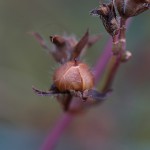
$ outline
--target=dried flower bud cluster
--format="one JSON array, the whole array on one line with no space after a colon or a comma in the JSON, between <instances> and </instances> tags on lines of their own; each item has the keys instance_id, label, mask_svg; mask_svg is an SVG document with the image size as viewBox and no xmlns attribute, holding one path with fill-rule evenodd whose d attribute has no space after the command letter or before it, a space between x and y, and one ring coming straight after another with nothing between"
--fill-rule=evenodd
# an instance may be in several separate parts
<instances>
[{"instance_id":1,"label":"dried flower bud cluster","mask_svg":"<svg viewBox=\"0 0 150 150\"><path fill-rule=\"evenodd\" d=\"M54 78L53 78L55 86L59 89L58 90L62 92L71 90L80 91L88 90L93 88L94 84L94 77L93 75L86 64L84 63L72 61L69 61L57 69L56 70L54 74Z\"/></svg>"},{"instance_id":2,"label":"dried flower bud cluster","mask_svg":"<svg viewBox=\"0 0 150 150\"><path fill-rule=\"evenodd\" d=\"M93 16L100 16L101 19L105 28L110 35L113 36L118 34L119 27L119 23L117 18L114 6L112 2L108 4L104 4L104 3L99 6L99 7L94 9L89 13Z\"/></svg>"},{"instance_id":3,"label":"dried flower bud cluster","mask_svg":"<svg viewBox=\"0 0 150 150\"><path fill-rule=\"evenodd\" d=\"M77 43L77 40L73 37L64 37L57 35L53 35L55 36L50 36L50 40L54 45L52 54L56 61L62 64L65 63L70 60L71 54L71 53L75 47ZM66 51L69 50L71 51Z\"/></svg>"},{"instance_id":4,"label":"dried flower bud cluster","mask_svg":"<svg viewBox=\"0 0 150 150\"><path fill-rule=\"evenodd\" d=\"M143 12L149 9L150 7L150 0L115 0L115 4L120 15L122 17L126 19L130 17L132 17L138 15Z\"/></svg>"},{"instance_id":5,"label":"dried flower bud cluster","mask_svg":"<svg viewBox=\"0 0 150 150\"><path fill-rule=\"evenodd\" d=\"M100 17L107 32L113 37L119 34L120 26L120 21L118 21L117 14L116 16L117 12L118 11L121 18L126 20L127 19L130 17L136 16L137 15L149 9L150 9L150 0L110 0L110 2L105 4L105 3L100 4L99 7L96 8L90 11L90 15L95 16L100 16Z\"/></svg>"}]
</instances>

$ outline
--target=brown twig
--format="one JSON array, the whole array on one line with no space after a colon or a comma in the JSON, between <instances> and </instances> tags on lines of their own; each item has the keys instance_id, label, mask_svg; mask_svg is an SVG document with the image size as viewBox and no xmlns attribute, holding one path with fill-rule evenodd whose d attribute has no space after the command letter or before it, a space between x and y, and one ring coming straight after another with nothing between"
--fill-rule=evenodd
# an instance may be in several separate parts
<instances>
[{"instance_id":1,"label":"brown twig","mask_svg":"<svg viewBox=\"0 0 150 150\"><path fill-rule=\"evenodd\" d=\"M119 69L119 67L122 61L123 54L125 53L126 47L126 20L122 18L121 17L120 24L120 29L119 34L118 36L114 36L113 39L113 45L112 52L113 52L108 64L106 71L106 73L104 75L104 79L103 84L101 90L103 92L105 92L109 90L110 89L111 89L112 82L114 81L114 78L118 69Z\"/></svg>"}]
</instances>

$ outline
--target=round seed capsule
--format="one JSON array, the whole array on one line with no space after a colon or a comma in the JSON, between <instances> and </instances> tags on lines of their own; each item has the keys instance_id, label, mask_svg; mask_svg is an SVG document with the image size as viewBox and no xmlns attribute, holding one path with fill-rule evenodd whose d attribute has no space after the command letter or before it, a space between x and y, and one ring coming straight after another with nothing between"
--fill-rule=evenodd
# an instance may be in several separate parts
<instances>
[{"instance_id":1,"label":"round seed capsule","mask_svg":"<svg viewBox=\"0 0 150 150\"><path fill-rule=\"evenodd\" d=\"M94 85L94 77L88 66L84 63L72 61L69 61L58 68L55 72L53 78L55 86L59 89L58 90L62 92L72 90L78 91L82 91L90 89L92 89Z\"/></svg>"}]
</instances>

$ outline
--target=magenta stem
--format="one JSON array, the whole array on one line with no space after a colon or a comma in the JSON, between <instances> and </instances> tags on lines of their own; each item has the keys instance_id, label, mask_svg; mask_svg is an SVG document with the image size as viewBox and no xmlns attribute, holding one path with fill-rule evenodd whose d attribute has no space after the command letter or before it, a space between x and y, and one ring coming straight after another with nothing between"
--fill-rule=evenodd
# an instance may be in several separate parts
<instances>
[{"instance_id":1,"label":"magenta stem","mask_svg":"<svg viewBox=\"0 0 150 150\"><path fill-rule=\"evenodd\" d=\"M55 146L58 140L66 128L68 127L72 120L74 115L70 113L64 113L57 122L55 126L51 132L50 130L50 133L47 137L42 146L40 150L50 150L54 149Z\"/></svg>"},{"instance_id":2,"label":"magenta stem","mask_svg":"<svg viewBox=\"0 0 150 150\"><path fill-rule=\"evenodd\" d=\"M107 64L107 63L109 60L111 56L112 43L112 39L110 38L107 43L104 49L104 52L103 53L99 58L96 64L95 63L95 67L93 69L95 73L95 82L96 84L99 79L100 78L101 78L103 70L104 70Z\"/></svg>"},{"instance_id":3,"label":"magenta stem","mask_svg":"<svg viewBox=\"0 0 150 150\"><path fill-rule=\"evenodd\" d=\"M46 138L46 139L43 144L40 150L53 150L55 146L58 141L58 140L67 127L69 126L74 117L74 114L67 112L68 113L64 113L57 122L55 126L52 131L51 130L49 134ZM94 70L96 71L95 76L95 80L97 81L100 76L101 78L101 73L104 69L108 61L111 56L110 51L111 53L111 50L112 42L110 38L109 41L108 41L104 50L104 52L98 60L97 64L95 65Z\"/></svg>"},{"instance_id":4,"label":"magenta stem","mask_svg":"<svg viewBox=\"0 0 150 150\"><path fill-rule=\"evenodd\" d=\"M51 132L49 134L43 144L40 150L50 150L54 149L55 146L62 134L65 130L70 124L74 117L74 114L67 112L68 113L64 113L57 122L55 126ZM112 39L110 38L107 43L103 53L98 60L94 68L93 68L95 72L95 78L97 84L98 79L100 79L105 68L109 60L112 55L111 51L112 49ZM128 26L130 21L128 21L127 26Z\"/></svg>"},{"instance_id":5,"label":"magenta stem","mask_svg":"<svg viewBox=\"0 0 150 150\"><path fill-rule=\"evenodd\" d=\"M103 72L106 67L106 66L108 63L108 62L110 59L112 55L112 38L110 38L107 43L104 49L102 54L99 58L96 64L95 63L95 67L93 69L95 73L95 82L96 84L101 77ZM131 22L131 19L129 19L128 18L126 27L128 28Z\"/></svg>"}]
</instances>

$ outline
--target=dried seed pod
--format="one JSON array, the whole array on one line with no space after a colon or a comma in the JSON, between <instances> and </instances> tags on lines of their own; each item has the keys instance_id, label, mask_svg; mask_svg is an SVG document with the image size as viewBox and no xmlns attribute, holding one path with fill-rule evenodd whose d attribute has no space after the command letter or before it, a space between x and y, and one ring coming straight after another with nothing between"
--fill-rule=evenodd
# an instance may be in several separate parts
<instances>
[{"instance_id":1,"label":"dried seed pod","mask_svg":"<svg viewBox=\"0 0 150 150\"><path fill-rule=\"evenodd\" d=\"M65 109L65 110L69 108L70 98L68 97L78 97L85 101L88 99L92 99L97 101L101 101L105 99L107 95L108 91L101 93L93 89L94 85L94 77L88 66L84 63L75 61L70 61L62 65L57 69L56 70L53 77L54 83L48 91L46 91L40 90L34 87L32 87L33 90L37 95L42 96L56 96L57 99L61 102ZM60 98L61 96L61 100ZM63 102L62 100L63 98Z\"/></svg>"},{"instance_id":2,"label":"dried seed pod","mask_svg":"<svg viewBox=\"0 0 150 150\"><path fill-rule=\"evenodd\" d=\"M115 4L120 15L122 17L126 19L130 17L136 16L137 15L149 9L150 7L150 0L115 0Z\"/></svg>"},{"instance_id":3,"label":"dried seed pod","mask_svg":"<svg viewBox=\"0 0 150 150\"><path fill-rule=\"evenodd\" d=\"M119 22L118 22L115 10L113 3L112 1L111 3L107 4L102 4L97 8L93 9L90 13L90 15L96 16L100 16L101 19L105 28L109 34L113 36L118 34L119 28Z\"/></svg>"},{"instance_id":4,"label":"dried seed pod","mask_svg":"<svg viewBox=\"0 0 150 150\"><path fill-rule=\"evenodd\" d=\"M57 87L60 92L73 90L78 91L82 91L90 89L92 89L94 85L94 79L93 75L86 64L80 62L70 61L60 67L55 71L53 79L54 81L55 86Z\"/></svg>"},{"instance_id":5,"label":"dried seed pod","mask_svg":"<svg viewBox=\"0 0 150 150\"><path fill-rule=\"evenodd\" d=\"M55 46L51 49L50 50L43 38L37 33L33 33L32 35L36 38L43 48L48 49L51 54L52 54L56 61L60 63L61 65L55 72L53 78L54 83L52 85L50 89L46 91L40 90L34 87L32 87L33 90L37 95L42 96L55 96L59 102L63 105L63 109L66 111L70 109L70 104L73 99L71 98L76 97L77 97L83 100L92 99L98 101L102 101L106 97L106 93L100 93L97 91L93 90L94 84L94 77L92 73L87 65L83 63L78 61L84 50L85 49L93 45L100 37L99 35L95 36L89 36L88 29L87 31L79 41L78 41L73 37L57 36L59 35L50 36L50 40L54 45Z\"/></svg>"}]
</instances>

